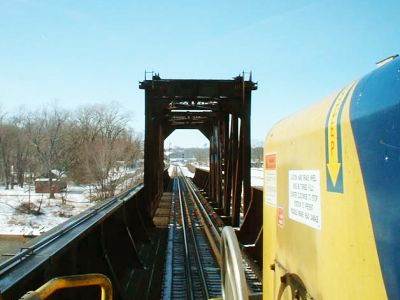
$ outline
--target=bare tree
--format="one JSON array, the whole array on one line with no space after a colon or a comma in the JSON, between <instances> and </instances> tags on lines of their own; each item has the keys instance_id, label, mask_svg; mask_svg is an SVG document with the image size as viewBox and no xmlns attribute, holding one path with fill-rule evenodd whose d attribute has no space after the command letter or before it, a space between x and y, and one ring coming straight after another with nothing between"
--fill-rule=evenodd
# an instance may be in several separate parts
<instances>
[{"instance_id":1,"label":"bare tree","mask_svg":"<svg viewBox=\"0 0 400 300\"><path fill-rule=\"evenodd\" d=\"M80 159L84 170L81 170L80 174L86 174L88 181L94 182L99 196L102 199L114 195L117 186L124 177L124 173L119 168L133 163L132 162L140 156L140 139L135 135L133 131L128 129L128 117L122 113L118 106L112 106L96 105L81 109L77 118L77 123L80 129Z\"/></svg>"},{"instance_id":2,"label":"bare tree","mask_svg":"<svg viewBox=\"0 0 400 300\"><path fill-rule=\"evenodd\" d=\"M205 148L194 148L193 150L193 154L197 162L198 161L200 163L207 163L208 161L209 153L209 149L204 147Z\"/></svg>"},{"instance_id":3,"label":"bare tree","mask_svg":"<svg viewBox=\"0 0 400 300\"><path fill-rule=\"evenodd\" d=\"M133 131L128 125L128 116L124 114L118 105L96 105L88 106L74 112L65 111L53 105L45 109L32 113L19 112L11 118L6 118L5 114L0 112L0 179L3 178L7 189L16 182L23 187L26 174L45 174L49 179L49 198L54 198L53 180L57 177L52 170L57 170L59 176L66 175L77 183L92 184L97 188L99 199L114 195L116 188L128 175L127 169L142 156L143 143L142 138ZM12 178L15 174L17 178Z\"/></svg>"},{"instance_id":4,"label":"bare tree","mask_svg":"<svg viewBox=\"0 0 400 300\"><path fill-rule=\"evenodd\" d=\"M251 150L251 157L256 163L256 164L261 166L261 165L263 161L263 147L259 146L257 147L252 147Z\"/></svg>"},{"instance_id":5,"label":"bare tree","mask_svg":"<svg viewBox=\"0 0 400 300\"><path fill-rule=\"evenodd\" d=\"M14 181L12 177L12 162L14 159L14 149L13 147L15 143L16 139L17 131L15 127L7 123L0 123L0 145L1 157L6 187L6 189L13 188L14 184Z\"/></svg>"},{"instance_id":6,"label":"bare tree","mask_svg":"<svg viewBox=\"0 0 400 300\"><path fill-rule=\"evenodd\" d=\"M50 191L49 198L54 199L53 178L52 171L56 169L64 173L67 171L70 161L70 156L68 150L68 146L66 142L66 127L68 127L69 114L54 106L49 109L44 109L33 118L30 129L30 139L33 145L37 158L40 162L43 170L49 177L49 189Z\"/></svg>"},{"instance_id":7,"label":"bare tree","mask_svg":"<svg viewBox=\"0 0 400 300\"><path fill-rule=\"evenodd\" d=\"M20 112L12 118L11 123L16 129L16 135L15 142L13 148L15 154L13 164L17 182L20 187L23 187L25 180L25 176L28 171L31 174L34 169L37 168L37 163L36 163L32 145L29 139L29 129L31 125L31 120L28 114L25 114Z\"/></svg>"}]
</instances>

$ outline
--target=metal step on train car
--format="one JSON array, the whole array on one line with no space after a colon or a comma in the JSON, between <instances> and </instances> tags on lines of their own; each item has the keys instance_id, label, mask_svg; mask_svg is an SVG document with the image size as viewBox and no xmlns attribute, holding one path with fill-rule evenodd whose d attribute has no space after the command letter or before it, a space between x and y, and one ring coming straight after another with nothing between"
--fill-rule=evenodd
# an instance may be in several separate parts
<instances>
[{"instance_id":1,"label":"metal step on train car","mask_svg":"<svg viewBox=\"0 0 400 300\"><path fill-rule=\"evenodd\" d=\"M263 277L263 299L400 299L400 58L392 57L390 61L359 80L352 82L337 93L316 104L277 123L267 135L264 147Z\"/></svg>"}]
</instances>

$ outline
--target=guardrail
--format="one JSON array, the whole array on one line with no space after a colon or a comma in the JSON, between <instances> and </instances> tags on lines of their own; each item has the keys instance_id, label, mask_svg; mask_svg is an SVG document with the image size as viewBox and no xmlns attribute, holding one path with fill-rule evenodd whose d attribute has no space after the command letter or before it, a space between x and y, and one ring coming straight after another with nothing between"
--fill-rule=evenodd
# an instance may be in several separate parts
<instances>
[{"instance_id":1,"label":"guardrail","mask_svg":"<svg viewBox=\"0 0 400 300\"><path fill-rule=\"evenodd\" d=\"M58 226L45 235L33 240L30 246L23 249L17 254L0 265L0 299L16 299L20 297L28 290L32 290L56 276L89 273L103 273L111 278L117 295L126 295L126 285L133 269L143 268L137 249L138 245L149 240L148 228L151 227L151 220L144 214L143 187L142 184L114 198L108 200L91 208L77 216ZM93 291L86 291L73 298L78 299L92 298ZM71 299L67 295L65 299Z\"/></svg>"},{"instance_id":2,"label":"guardrail","mask_svg":"<svg viewBox=\"0 0 400 300\"><path fill-rule=\"evenodd\" d=\"M244 217L241 221L240 227L235 229L236 234L240 243L244 246L244 250L257 264L261 269L262 265L262 230L263 208L262 204L263 198L263 192L261 188L251 187L251 196L249 205L243 213ZM209 173L206 169L196 168L195 174L193 180L197 187L207 195L209 191ZM229 216L222 216L224 220L227 220L229 226ZM261 272L257 273L261 276Z\"/></svg>"}]
</instances>

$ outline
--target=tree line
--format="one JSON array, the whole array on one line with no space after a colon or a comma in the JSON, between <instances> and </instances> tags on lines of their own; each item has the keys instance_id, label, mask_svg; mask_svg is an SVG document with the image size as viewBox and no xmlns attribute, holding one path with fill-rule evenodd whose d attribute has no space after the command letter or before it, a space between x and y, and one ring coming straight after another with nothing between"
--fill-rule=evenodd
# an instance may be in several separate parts
<instances>
[{"instance_id":1,"label":"tree line","mask_svg":"<svg viewBox=\"0 0 400 300\"><path fill-rule=\"evenodd\" d=\"M90 105L74 110L64 110L55 105L51 105L38 111L22 112L11 114L0 110L0 179L8 190L16 185L23 187L27 180L31 182L36 178L44 174L52 174L52 170L58 170L58 176L64 176L78 184L92 184L101 198L112 196L117 186L125 175L119 170L133 165L142 155L142 138L129 125L129 116L122 111L118 105ZM54 178L49 176L50 191L52 191L51 185ZM54 198L54 193L50 192L50 198Z\"/></svg>"},{"instance_id":2,"label":"tree line","mask_svg":"<svg viewBox=\"0 0 400 300\"><path fill-rule=\"evenodd\" d=\"M164 149L169 152L165 155L166 159L187 159L194 158L198 162L208 164L209 162L209 148L205 146L206 147L201 147L181 148L177 147ZM251 149L251 155L252 165L259 167L261 167L263 162L263 146L252 146Z\"/></svg>"}]
</instances>

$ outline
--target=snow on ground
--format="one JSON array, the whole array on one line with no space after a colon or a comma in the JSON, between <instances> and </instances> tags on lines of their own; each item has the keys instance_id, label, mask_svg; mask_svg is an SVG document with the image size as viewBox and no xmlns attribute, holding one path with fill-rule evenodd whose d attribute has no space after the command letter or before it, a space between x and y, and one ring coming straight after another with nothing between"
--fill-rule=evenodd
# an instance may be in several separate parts
<instances>
[{"instance_id":1,"label":"snow on ground","mask_svg":"<svg viewBox=\"0 0 400 300\"><path fill-rule=\"evenodd\" d=\"M263 168L251 168L251 186L256 187L260 187L262 188L264 184L264 175ZM209 166L207 165L197 163L193 163L193 165L197 168L198 168L209 171Z\"/></svg>"},{"instance_id":2,"label":"snow on ground","mask_svg":"<svg viewBox=\"0 0 400 300\"><path fill-rule=\"evenodd\" d=\"M71 217L80 213L95 204L95 202L90 202L91 194L95 192L93 186L77 186L69 185L66 192L55 194L56 199L48 199L49 194L35 193L34 186L22 188L14 185L14 189L6 190L4 186L0 186L0 235L39 235L66 221ZM120 179L123 181L117 186L116 191L117 194L136 184L141 181L143 177L143 172L142 168L127 169L117 170L110 175L110 179L116 180ZM33 207L32 211L37 211L40 206L40 212L36 214L27 212L21 205L29 208L29 200ZM63 205L62 198L66 200Z\"/></svg>"},{"instance_id":3,"label":"snow on ground","mask_svg":"<svg viewBox=\"0 0 400 300\"><path fill-rule=\"evenodd\" d=\"M16 186L12 189L6 190L4 186L0 186L0 235L39 235L64 222L73 216L92 206L94 202L89 202L90 186L76 186L68 187L67 193L55 194L56 199L48 199L48 194L35 193L32 185L30 193L28 187L24 188ZM22 203L28 203L29 199L34 204L36 208L41 205L40 214L37 215L25 213L17 209ZM66 203L62 205L62 196L66 198Z\"/></svg>"},{"instance_id":4,"label":"snow on ground","mask_svg":"<svg viewBox=\"0 0 400 300\"><path fill-rule=\"evenodd\" d=\"M263 168L251 168L251 186L256 187L260 187L262 188L264 184L264 173Z\"/></svg>"},{"instance_id":5,"label":"snow on ground","mask_svg":"<svg viewBox=\"0 0 400 300\"><path fill-rule=\"evenodd\" d=\"M179 166L181 169L184 176L192 178L194 177L194 173L190 172L188 168L184 165L186 164L180 163L179 162L170 165L168 171L170 177L174 176L173 175L174 169L176 166Z\"/></svg>"},{"instance_id":6,"label":"snow on ground","mask_svg":"<svg viewBox=\"0 0 400 300\"><path fill-rule=\"evenodd\" d=\"M125 178L116 188L115 193L118 194L126 190L130 187L131 187L135 186L141 182L143 182L143 168L138 168L132 169L128 172L124 173Z\"/></svg>"},{"instance_id":7,"label":"snow on ground","mask_svg":"<svg viewBox=\"0 0 400 300\"><path fill-rule=\"evenodd\" d=\"M170 164L168 168L168 174L171 179L174 175L176 165L174 165Z\"/></svg>"},{"instance_id":8,"label":"snow on ground","mask_svg":"<svg viewBox=\"0 0 400 300\"><path fill-rule=\"evenodd\" d=\"M206 170L208 171L209 169L209 165L207 164L197 162L193 162L192 165L197 168L201 169Z\"/></svg>"},{"instance_id":9,"label":"snow on ground","mask_svg":"<svg viewBox=\"0 0 400 300\"><path fill-rule=\"evenodd\" d=\"M184 176L192 178L194 177L194 173L190 172L188 168L185 166L181 166L181 169Z\"/></svg>"}]
</instances>

